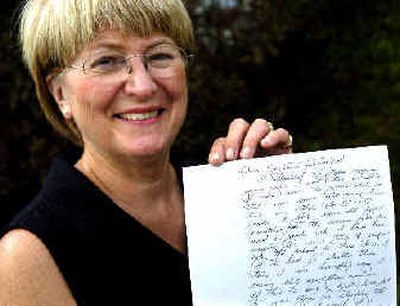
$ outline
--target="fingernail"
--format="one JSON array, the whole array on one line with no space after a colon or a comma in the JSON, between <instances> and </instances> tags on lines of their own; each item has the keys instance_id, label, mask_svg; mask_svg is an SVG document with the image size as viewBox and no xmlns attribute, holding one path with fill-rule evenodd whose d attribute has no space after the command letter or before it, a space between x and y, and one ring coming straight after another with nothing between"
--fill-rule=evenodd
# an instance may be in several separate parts
<instances>
[{"instance_id":1,"label":"fingernail","mask_svg":"<svg viewBox=\"0 0 400 306\"><path fill-rule=\"evenodd\" d=\"M232 148L228 148L230 149L227 149L226 154L226 159L231 160L235 159L235 152Z\"/></svg>"},{"instance_id":2,"label":"fingernail","mask_svg":"<svg viewBox=\"0 0 400 306\"><path fill-rule=\"evenodd\" d=\"M251 156L252 151L250 147L244 147L241 152L241 158L250 158Z\"/></svg>"},{"instance_id":3,"label":"fingernail","mask_svg":"<svg viewBox=\"0 0 400 306\"><path fill-rule=\"evenodd\" d=\"M264 139L263 138L261 142L262 144L263 145L268 145L271 141L271 137L270 135L266 135Z\"/></svg>"},{"instance_id":4,"label":"fingernail","mask_svg":"<svg viewBox=\"0 0 400 306\"><path fill-rule=\"evenodd\" d=\"M214 154L210 155L210 161L214 162L218 162L220 159L220 157L218 153L212 153Z\"/></svg>"}]
</instances>

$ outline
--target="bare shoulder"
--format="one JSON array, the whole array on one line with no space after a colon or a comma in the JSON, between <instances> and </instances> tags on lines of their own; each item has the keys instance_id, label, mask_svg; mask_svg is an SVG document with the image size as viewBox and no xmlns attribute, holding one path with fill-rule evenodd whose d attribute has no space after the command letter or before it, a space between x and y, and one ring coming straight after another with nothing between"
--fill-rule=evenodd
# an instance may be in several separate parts
<instances>
[{"instance_id":1,"label":"bare shoulder","mask_svg":"<svg viewBox=\"0 0 400 306\"><path fill-rule=\"evenodd\" d=\"M19 229L8 232L0 241L0 305L76 305L71 293L51 255L41 240L29 231Z\"/></svg>"}]
</instances>

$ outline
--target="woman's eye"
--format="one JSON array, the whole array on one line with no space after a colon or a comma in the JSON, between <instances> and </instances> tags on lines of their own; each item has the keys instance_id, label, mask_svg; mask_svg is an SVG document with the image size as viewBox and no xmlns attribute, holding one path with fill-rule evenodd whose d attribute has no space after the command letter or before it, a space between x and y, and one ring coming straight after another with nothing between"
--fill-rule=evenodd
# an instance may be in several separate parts
<instances>
[{"instance_id":1,"label":"woman's eye","mask_svg":"<svg viewBox=\"0 0 400 306\"><path fill-rule=\"evenodd\" d=\"M147 63L150 67L158 69L163 69L168 68L175 64L179 58L180 54L180 53L171 48L167 47L169 48L160 48L160 50L155 50L154 52L150 52L147 56Z\"/></svg>"},{"instance_id":2,"label":"woman's eye","mask_svg":"<svg viewBox=\"0 0 400 306\"><path fill-rule=\"evenodd\" d=\"M159 53L150 54L148 57L149 60L152 61L165 61L172 60L174 59L174 55L172 53L164 52L157 52Z\"/></svg>"},{"instance_id":3,"label":"woman's eye","mask_svg":"<svg viewBox=\"0 0 400 306\"><path fill-rule=\"evenodd\" d=\"M118 67L122 64L122 66L124 62L124 58L120 56L104 56L97 59L93 60L89 67L92 69L104 69L104 70L117 68Z\"/></svg>"}]
</instances>

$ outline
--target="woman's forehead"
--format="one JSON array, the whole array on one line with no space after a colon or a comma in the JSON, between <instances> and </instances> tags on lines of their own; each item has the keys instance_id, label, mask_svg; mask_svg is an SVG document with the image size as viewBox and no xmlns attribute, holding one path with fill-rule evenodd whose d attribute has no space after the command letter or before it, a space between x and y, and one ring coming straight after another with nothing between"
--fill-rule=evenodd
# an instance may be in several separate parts
<instances>
[{"instance_id":1,"label":"woman's forehead","mask_svg":"<svg viewBox=\"0 0 400 306\"><path fill-rule=\"evenodd\" d=\"M100 32L85 48L84 46L84 51L102 48L135 49L147 48L163 43L174 43L173 39L166 35L162 33L154 33L148 36L141 36L135 33L128 33L117 31L111 30Z\"/></svg>"}]
</instances>

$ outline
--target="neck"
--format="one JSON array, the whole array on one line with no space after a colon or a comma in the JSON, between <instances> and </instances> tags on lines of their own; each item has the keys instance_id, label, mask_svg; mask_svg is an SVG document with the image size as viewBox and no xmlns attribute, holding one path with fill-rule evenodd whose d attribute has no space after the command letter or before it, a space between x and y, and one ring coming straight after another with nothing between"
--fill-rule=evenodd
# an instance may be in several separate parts
<instances>
[{"instance_id":1,"label":"neck","mask_svg":"<svg viewBox=\"0 0 400 306\"><path fill-rule=\"evenodd\" d=\"M183 197L175 170L169 160L169 154L165 154L163 158L148 158L138 161L122 161L109 158L105 158L97 154L90 154L85 151L80 160L76 163L75 167L88 177L94 184L112 199L114 203L180 252L183 253L185 249L185 237L183 203Z\"/></svg>"},{"instance_id":2,"label":"neck","mask_svg":"<svg viewBox=\"0 0 400 306\"><path fill-rule=\"evenodd\" d=\"M123 206L124 210L151 209L168 199L179 189L179 184L174 170L169 160L169 154L165 154L155 157L148 157L141 159L134 159L130 160L113 158L108 158L99 154L94 154L85 150L75 167L82 172L91 180L117 204Z\"/></svg>"}]
</instances>

